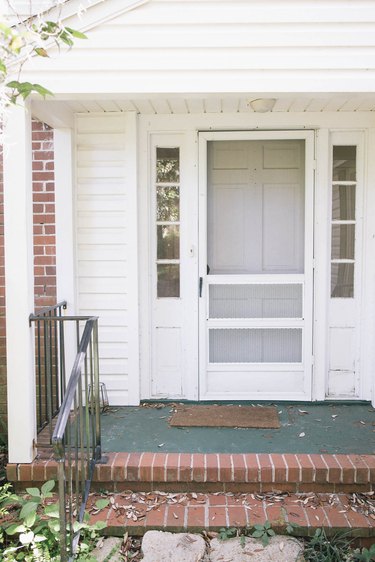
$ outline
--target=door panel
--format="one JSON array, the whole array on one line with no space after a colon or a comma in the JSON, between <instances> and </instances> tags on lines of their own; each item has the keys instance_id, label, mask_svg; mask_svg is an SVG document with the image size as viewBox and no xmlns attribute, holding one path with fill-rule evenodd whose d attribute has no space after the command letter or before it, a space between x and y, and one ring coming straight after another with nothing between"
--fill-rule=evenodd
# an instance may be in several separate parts
<instances>
[{"instance_id":1,"label":"door panel","mask_svg":"<svg viewBox=\"0 0 375 562\"><path fill-rule=\"evenodd\" d=\"M312 315L312 165L308 166L308 182L305 170L305 147L308 139L308 154L312 156L312 138L310 132L287 140L275 134L278 139L257 138L257 133L249 133L246 140L215 140L215 132L201 140L201 158L207 148L207 172L201 178L200 198L202 205L200 216L200 270L203 282L203 289L200 301L200 394L201 398L309 398L311 393ZM309 213L305 221L305 207Z\"/></svg>"}]
</instances>

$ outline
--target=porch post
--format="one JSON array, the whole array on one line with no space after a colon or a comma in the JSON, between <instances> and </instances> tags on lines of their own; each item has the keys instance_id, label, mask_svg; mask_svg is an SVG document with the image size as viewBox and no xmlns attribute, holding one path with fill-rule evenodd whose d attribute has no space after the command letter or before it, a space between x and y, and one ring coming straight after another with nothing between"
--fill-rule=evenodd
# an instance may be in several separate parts
<instances>
[{"instance_id":1,"label":"porch post","mask_svg":"<svg viewBox=\"0 0 375 562\"><path fill-rule=\"evenodd\" d=\"M54 128L54 135L55 192L56 251L56 267L57 301L67 300L68 314L73 315L77 314L76 305L75 287L74 232L73 201L73 131L69 128ZM72 322L64 326L66 376L69 377L76 353L76 327Z\"/></svg>"},{"instance_id":2,"label":"porch post","mask_svg":"<svg viewBox=\"0 0 375 562\"><path fill-rule=\"evenodd\" d=\"M21 107L11 107L7 113L4 134L4 221L6 316L7 370L9 463L30 463L35 457L34 442L36 438L35 371L34 328L29 326L28 316L34 309L33 240L32 209L32 176L31 115L27 105Z\"/></svg>"}]
</instances>

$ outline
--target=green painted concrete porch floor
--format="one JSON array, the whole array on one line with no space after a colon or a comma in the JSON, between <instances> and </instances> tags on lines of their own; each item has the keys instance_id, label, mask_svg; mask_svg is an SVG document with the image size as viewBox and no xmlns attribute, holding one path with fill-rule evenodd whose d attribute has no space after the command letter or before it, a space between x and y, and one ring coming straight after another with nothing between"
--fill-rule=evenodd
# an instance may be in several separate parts
<instances>
[{"instance_id":1,"label":"green painted concrete porch floor","mask_svg":"<svg viewBox=\"0 0 375 562\"><path fill-rule=\"evenodd\" d=\"M228 453L304 453L355 454L375 454L375 410L370 403L292 403L280 402L275 404L279 413L281 428L276 429L205 428L201 427L178 428L169 426L168 421L173 412L173 405L169 403L147 404L137 407L112 407L102 415L102 442L104 452L134 452L138 451L157 452Z\"/></svg>"}]
</instances>

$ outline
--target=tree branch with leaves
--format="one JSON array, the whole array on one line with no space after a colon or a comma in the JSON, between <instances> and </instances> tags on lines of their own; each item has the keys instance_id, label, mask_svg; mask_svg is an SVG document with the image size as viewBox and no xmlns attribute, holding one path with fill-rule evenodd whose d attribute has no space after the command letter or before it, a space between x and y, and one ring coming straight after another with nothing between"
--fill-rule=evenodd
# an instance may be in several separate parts
<instances>
[{"instance_id":1,"label":"tree branch with leaves","mask_svg":"<svg viewBox=\"0 0 375 562\"><path fill-rule=\"evenodd\" d=\"M41 84L22 81L22 69L25 63L32 57L49 57L48 48L54 44L60 49L63 45L70 49L73 45L75 39L86 39L86 35L76 30L64 25L61 16L61 3L57 0L52 0L49 9L41 14L32 15L26 18L18 14L10 2L8 2L9 14L0 16L0 109L5 109L8 105L16 104L18 99L25 99L33 93L37 93L44 97L53 94ZM51 14L56 17L51 18Z\"/></svg>"}]
</instances>

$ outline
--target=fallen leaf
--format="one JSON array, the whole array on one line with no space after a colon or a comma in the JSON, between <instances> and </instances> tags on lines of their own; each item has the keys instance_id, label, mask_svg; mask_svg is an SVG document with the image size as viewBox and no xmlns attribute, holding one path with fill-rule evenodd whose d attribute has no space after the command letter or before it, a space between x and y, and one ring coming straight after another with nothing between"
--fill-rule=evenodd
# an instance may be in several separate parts
<instances>
[{"instance_id":1,"label":"fallen leaf","mask_svg":"<svg viewBox=\"0 0 375 562\"><path fill-rule=\"evenodd\" d=\"M299 434L300 439L301 438L305 437L305 433L303 432Z\"/></svg>"},{"instance_id":2,"label":"fallen leaf","mask_svg":"<svg viewBox=\"0 0 375 562\"><path fill-rule=\"evenodd\" d=\"M160 443L162 444L158 444L158 446L159 448L164 446L166 444L164 443Z\"/></svg>"},{"instance_id":3,"label":"fallen leaf","mask_svg":"<svg viewBox=\"0 0 375 562\"><path fill-rule=\"evenodd\" d=\"M280 541L279 546L280 551L283 551L284 547L284 543L282 541L281 543Z\"/></svg>"},{"instance_id":4,"label":"fallen leaf","mask_svg":"<svg viewBox=\"0 0 375 562\"><path fill-rule=\"evenodd\" d=\"M334 419L339 415L336 414L334 415L330 416Z\"/></svg>"},{"instance_id":5,"label":"fallen leaf","mask_svg":"<svg viewBox=\"0 0 375 562\"><path fill-rule=\"evenodd\" d=\"M298 409L299 413L302 414L308 414L309 412L304 410Z\"/></svg>"}]
</instances>

